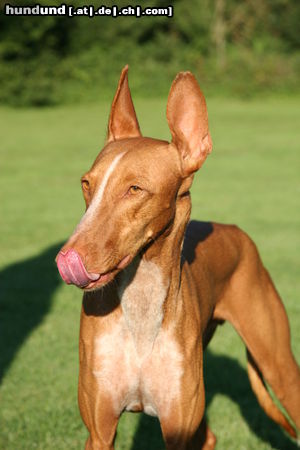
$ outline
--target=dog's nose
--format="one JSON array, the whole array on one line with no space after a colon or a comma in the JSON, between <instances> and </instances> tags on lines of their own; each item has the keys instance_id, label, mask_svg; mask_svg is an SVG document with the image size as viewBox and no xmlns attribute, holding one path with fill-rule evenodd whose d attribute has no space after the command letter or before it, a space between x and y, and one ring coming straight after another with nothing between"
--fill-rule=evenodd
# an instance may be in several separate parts
<instances>
[{"instance_id":1,"label":"dog's nose","mask_svg":"<svg viewBox=\"0 0 300 450\"><path fill-rule=\"evenodd\" d=\"M87 285L92 281L96 281L100 278L100 274L90 273L85 269L84 265L80 256L75 250L70 248L66 252L60 251L56 259L57 266L60 274L63 280L68 284L73 284L79 287L83 287Z\"/></svg>"}]
</instances>

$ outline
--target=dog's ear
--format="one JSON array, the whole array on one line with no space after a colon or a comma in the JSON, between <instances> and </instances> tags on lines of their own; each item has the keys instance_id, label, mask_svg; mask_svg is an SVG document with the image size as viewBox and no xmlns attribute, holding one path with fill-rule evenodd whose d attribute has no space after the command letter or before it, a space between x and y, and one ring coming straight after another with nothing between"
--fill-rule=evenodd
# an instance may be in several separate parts
<instances>
[{"instance_id":1,"label":"dog's ear","mask_svg":"<svg viewBox=\"0 0 300 450\"><path fill-rule=\"evenodd\" d=\"M212 140L209 132L207 111L205 99L194 76L189 72L180 72L175 79L171 87L168 99L167 108L167 118L172 137L172 142L178 149L181 155L181 160L183 176L187 176L199 169L212 149Z\"/></svg>"},{"instance_id":2,"label":"dog's ear","mask_svg":"<svg viewBox=\"0 0 300 450\"><path fill-rule=\"evenodd\" d=\"M116 140L141 136L141 134L132 99L128 83L128 65L126 65L122 71L117 89L111 108L108 125L107 142L111 142Z\"/></svg>"}]
</instances>

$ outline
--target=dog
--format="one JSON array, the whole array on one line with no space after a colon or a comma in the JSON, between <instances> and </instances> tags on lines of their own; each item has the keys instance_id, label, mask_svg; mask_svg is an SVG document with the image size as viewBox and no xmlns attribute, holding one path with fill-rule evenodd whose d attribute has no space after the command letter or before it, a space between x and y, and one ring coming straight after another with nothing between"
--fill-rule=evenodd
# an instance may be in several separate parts
<instances>
[{"instance_id":1,"label":"dog","mask_svg":"<svg viewBox=\"0 0 300 450\"><path fill-rule=\"evenodd\" d=\"M203 352L213 335L218 324L229 321L244 341L247 349L249 378L253 390L266 414L285 429L290 436L296 437L296 429L300 429L300 371L291 350L288 319L282 302L252 240L236 226L193 221L189 223L191 207L190 189L195 172L201 167L212 148L205 98L194 76L189 72L180 72L172 83L167 103L167 118L172 138L171 142L142 136L128 85L128 65L122 71L109 116L107 141L90 169L81 179L86 211L74 232L58 254L56 260L61 277L68 284L74 284L84 291L81 317L79 350L80 366L78 396L81 415L89 433L85 449L112 450L119 417L123 411L141 411L158 417L167 449L213 449L217 439L204 421L205 397L203 375ZM263 381L268 382L293 423L288 420L273 402Z\"/></svg>"}]
</instances>

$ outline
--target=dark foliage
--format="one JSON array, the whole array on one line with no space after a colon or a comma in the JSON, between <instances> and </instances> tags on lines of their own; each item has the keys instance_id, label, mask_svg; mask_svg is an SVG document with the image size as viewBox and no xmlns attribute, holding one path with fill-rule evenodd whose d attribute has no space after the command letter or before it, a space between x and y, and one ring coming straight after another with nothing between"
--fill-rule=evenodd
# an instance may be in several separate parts
<instances>
[{"instance_id":1,"label":"dark foliage","mask_svg":"<svg viewBox=\"0 0 300 450\"><path fill-rule=\"evenodd\" d=\"M201 80L205 88L220 92L234 92L244 96L258 92L274 90L285 91L297 89L300 66L299 46L300 42L299 22L300 18L300 4L298 0L203 0L176 0L171 3L174 9L174 17L120 17L116 19L102 16L94 17L32 16L22 17L3 14L4 2L0 16L0 102L16 105L46 105L64 102L92 99L105 86L104 96L115 87L116 79L122 66L127 63L131 64L136 92L140 95L159 95L167 90L170 80L178 70L189 69L194 71ZM36 4L35 0L21 0L9 3L15 6L27 6ZM163 0L153 0L149 6L167 7L171 2ZM41 0L40 4L46 6L59 6L62 2L58 0ZM75 0L71 3L76 7L85 5L81 0ZM128 6L128 1L118 1L118 7ZM100 3L95 1L86 3L99 7ZM107 1L105 5L110 6L117 2ZM135 0L130 5L142 4Z\"/></svg>"}]
</instances>

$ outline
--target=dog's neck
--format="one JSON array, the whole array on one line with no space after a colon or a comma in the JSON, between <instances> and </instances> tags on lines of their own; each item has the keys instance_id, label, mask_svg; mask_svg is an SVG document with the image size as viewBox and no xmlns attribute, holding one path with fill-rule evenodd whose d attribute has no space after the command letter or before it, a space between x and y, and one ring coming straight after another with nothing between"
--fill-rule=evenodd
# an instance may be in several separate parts
<instances>
[{"instance_id":1,"label":"dog's neck","mask_svg":"<svg viewBox=\"0 0 300 450\"><path fill-rule=\"evenodd\" d=\"M138 355L142 357L146 356L151 350L156 337L160 329L163 318L163 305L165 301L168 289L168 285L164 279L160 267L153 262L142 259L138 256L126 270L121 274L118 292L121 302L121 306L127 327L130 331L132 335Z\"/></svg>"},{"instance_id":2,"label":"dog's neck","mask_svg":"<svg viewBox=\"0 0 300 450\"><path fill-rule=\"evenodd\" d=\"M118 293L127 326L133 337L139 357L145 356L151 352L155 339L161 327L166 311L175 308L180 287L181 253L185 227L189 217L190 207L190 202L185 202L186 214L182 215L182 211L176 215L171 227L159 236L142 254L137 256L130 265L120 275Z\"/></svg>"}]
</instances>

